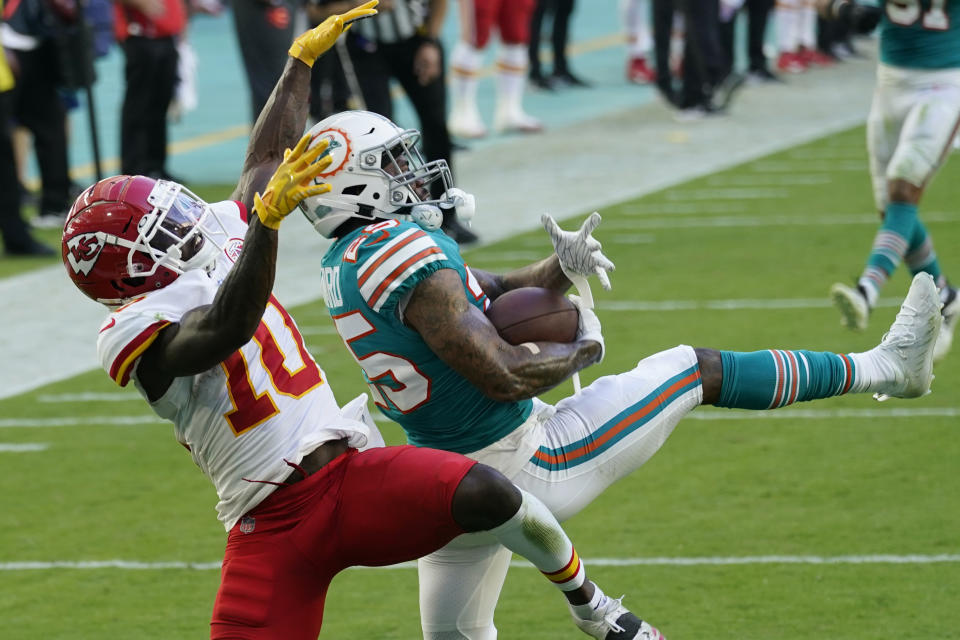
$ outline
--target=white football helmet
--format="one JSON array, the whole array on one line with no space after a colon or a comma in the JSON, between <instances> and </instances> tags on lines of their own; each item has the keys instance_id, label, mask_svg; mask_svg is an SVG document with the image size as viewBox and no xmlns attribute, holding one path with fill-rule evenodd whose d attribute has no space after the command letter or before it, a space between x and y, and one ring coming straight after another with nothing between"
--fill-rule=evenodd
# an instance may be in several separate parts
<instances>
[{"instance_id":1,"label":"white football helmet","mask_svg":"<svg viewBox=\"0 0 960 640\"><path fill-rule=\"evenodd\" d=\"M313 136L312 146L320 139L329 139L330 143L325 154L333 157L330 167L315 179L316 184L325 183L330 185L331 191L305 199L299 206L307 218L321 235L329 238L341 224L352 218L371 220L387 218L405 220L436 217L423 215L423 205L444 208L455 207L450 170L445 160L426 162L416 146L421 134L415 130L403 130L384 116L364 111L347 111L328 117L315 125L307 132ZM431 199L431 186L440 180L441 198Z\"/></svg>"}]
</instances>

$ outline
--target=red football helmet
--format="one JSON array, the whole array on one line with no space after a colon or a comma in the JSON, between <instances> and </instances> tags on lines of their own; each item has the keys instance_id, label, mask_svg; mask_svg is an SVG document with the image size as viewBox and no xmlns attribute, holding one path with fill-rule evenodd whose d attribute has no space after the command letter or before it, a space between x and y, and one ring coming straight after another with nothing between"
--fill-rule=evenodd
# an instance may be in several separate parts
<instances>
[{"instance_id":1,"label":"red football helmet","mask_svg":"<svg viewBox=\"0 0 960 640\"><path fill-rule=\"evenodd\" d=\"M161 288L176 280L183 272L199 268L212 268L220 247L215 237L224 229L205 229L220 223L209 205L178 183L141 176L120 175L101 180L83 192L73 205L66 219L62 240L62 257L69 276L80 290L92 299L110 306L122 304L135 297Z\"/></svg>"}]
</instances>

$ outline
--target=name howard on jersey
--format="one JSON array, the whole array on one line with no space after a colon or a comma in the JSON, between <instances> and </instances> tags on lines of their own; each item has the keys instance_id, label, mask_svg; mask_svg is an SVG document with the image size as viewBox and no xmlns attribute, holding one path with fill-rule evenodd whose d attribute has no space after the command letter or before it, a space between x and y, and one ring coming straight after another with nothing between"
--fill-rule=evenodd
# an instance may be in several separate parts
<instances>
[{"instance_id":1,"label":"name howard on jersey","mask_svg":"<svg viewBox=\"0 0 960 640\"><path fill-rule=\"evenodd\" d=\"M320 292L325 304L329 308L338 308L343 306L343 299L340 287L340 265L331 267L324 267L321 269Z\"/></svg>"}]
</instances>

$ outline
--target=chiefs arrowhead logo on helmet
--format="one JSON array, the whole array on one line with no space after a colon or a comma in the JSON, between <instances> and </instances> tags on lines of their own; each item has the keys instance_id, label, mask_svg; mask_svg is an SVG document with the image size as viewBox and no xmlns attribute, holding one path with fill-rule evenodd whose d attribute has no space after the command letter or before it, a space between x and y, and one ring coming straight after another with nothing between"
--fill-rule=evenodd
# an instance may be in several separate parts
<instances>
[{"instance_id":1,"label":"chiefs arrowhead logo on helmet","mask_svg":"<svg viewBox=\"0 0 960 640\"><path fill-rule=\"evenodd\" d=\"M70 266L75 272L84 275L89 275L104 246L103 232L89 232L79 234L67 240L67 259Z\"/></svg>"}]
</instances>

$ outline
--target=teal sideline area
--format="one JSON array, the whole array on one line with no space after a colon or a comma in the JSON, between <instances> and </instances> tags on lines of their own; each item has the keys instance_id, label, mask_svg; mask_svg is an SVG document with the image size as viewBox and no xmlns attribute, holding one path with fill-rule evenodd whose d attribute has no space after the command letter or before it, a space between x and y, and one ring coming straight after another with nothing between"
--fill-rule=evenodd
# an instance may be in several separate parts
<instances>
[{"instance_id":1,"label":"teal sideline area","mask_svg":"<svg viewBox=\"0 0 960 640\"><path fill-rule=\"evenodd\" d=\"M167 167L170 172L193 183L231 183L238 178L247 139L242 127L250 124L248 90L230 13L228 9L218 17L198 16L191 21L188 37L198 57L198 107L170 127L171 154ZM653 87L627 84L624 77L626 50L617 0L580 0L571 23L572 68L595 84L591 89L569 88L553 93L528 91L525 103L527 110L543 120L548 128L568 125L643 104L656 98ZM123 95L123 53L117 45L97 63L98 80L93 90L104 176L118 172L120 106ZM71 131L70 158L73 178L83 185L93 181L91 141L85 101L81 95L81 106L71 113ZM484 74L479 91L480 110L489 127L492 120L495 87L493 74ZM457 3L451 0L443 34L448 55L457 39L458 29ZM395 119L404 127L417 127L416 115L404 97L395 99ZM503 141L503 137L490 135L486 140L469 142L469 146L484 146ZM492 65L497 47L494 40L487 50L487 63ZM550 70L548 46L544 44L546 68ZM547 28L543 37L550 38Z\"/></svg>"}]
</instances>

